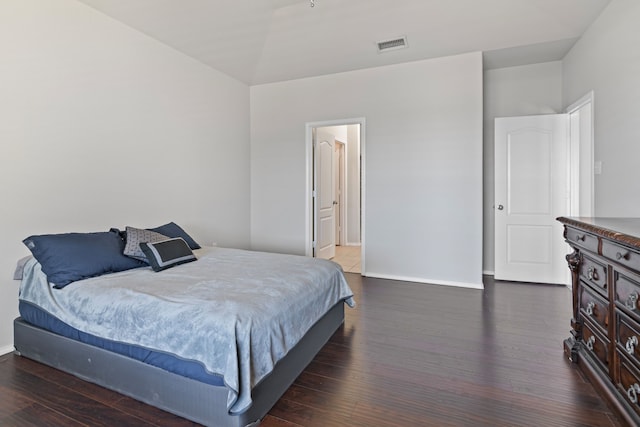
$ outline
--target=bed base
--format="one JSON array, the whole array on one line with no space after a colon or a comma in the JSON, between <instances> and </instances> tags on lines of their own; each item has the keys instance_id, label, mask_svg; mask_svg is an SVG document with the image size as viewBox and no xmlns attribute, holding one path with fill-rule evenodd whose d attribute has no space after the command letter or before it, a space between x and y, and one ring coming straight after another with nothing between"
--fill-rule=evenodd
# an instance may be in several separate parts
<instances>
[{"instance_id":1,"label":"bed base","mask_svg":"<svg viewBox=\"0 0 640 427\"><path fill-rule=\"evenodd\" d=\"M20 318L14 319L14 344L17 354L45 364L166 411L207 426L234 427L256 426L309 363L344 321L344 305L342 301L337 304L314 325L301 340L275 367L272 373L260 382L252 391L253 405L242 414L229 414L226 408L227 387L210 385L174 374L131 358L61 336L29 324Z\"/></svg>"}]
</instances>

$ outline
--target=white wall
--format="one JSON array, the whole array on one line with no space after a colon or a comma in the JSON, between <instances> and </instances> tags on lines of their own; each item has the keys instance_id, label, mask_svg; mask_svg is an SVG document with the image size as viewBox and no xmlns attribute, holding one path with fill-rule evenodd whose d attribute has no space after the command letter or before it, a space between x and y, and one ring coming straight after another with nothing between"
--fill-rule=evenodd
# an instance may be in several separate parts
<instances>
[{"instance_id":1,"label":"white wall","mask_svg":"<svg viewBox=\"0 0 640 427\"><path fill-rule=\"evenodd\" d=\"M305 254L305 123L356 117L366 117L365 139L363 153L365 160L365 232L366 274L442 283L481 286L482 256L482 60L480 52L456 56L251 87L251 241L254 249Z\"/></svg>"},{"instance_id":2,"label":"white wall","mask_svg":"<svg viewBox=\"0 0 640 427\"><path fill-rule=\"evenodd\" d=\"M602 161L602 175L595 175L595 216L640 216L640 181L637 174L640 149L640 33L637 26L640 21L640 2L636 0L613 0L566 56L563 61L563 101L565 105L571 104L590 91L594 90L594 129L595 161Z\"/></svg>"},{"instance_id":3,"label":"white wall","mask_svg":"<svg viewBox=\"0 0 640 427\"><path fill-rule=\"evenodd\" d=\"M17 314L17 283L11 280L16 259L29 254L21 240L32 234L78 231L107 231L110 227L155 226L171 220L181 224L200 242L242 247L249 247L249 91L247 86L223 75L77 2L70 0L5 0L0 3L0 197L2 203L0 254L0 353L12 349L12 320Z\"/></svg>"},{"instance_id":4,"label":"white wall","mask_svg":"<svg viewBox=\"0 0 640 427\"><path fill-rule=\"evenodd\" d=\"M562 65L561 60L545 63L489 70L484 72L484 199L483 203L484 221L483 230L484 238L483 271L493 274L494 268L494 118L503 117L558 113L562 112Z\"/></svg>"}]
</instances>

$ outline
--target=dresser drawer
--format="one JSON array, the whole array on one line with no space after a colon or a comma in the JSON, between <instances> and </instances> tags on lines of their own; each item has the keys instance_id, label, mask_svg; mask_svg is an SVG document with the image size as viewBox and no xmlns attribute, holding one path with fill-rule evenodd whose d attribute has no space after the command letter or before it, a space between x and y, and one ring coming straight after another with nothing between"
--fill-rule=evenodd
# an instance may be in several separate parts
<instances>
[{"instance_id":1,"label":"dresser drawer","mask_svg":"<svg viewBox=\"0 0 640 427\"><path fill-rule=\"evenodd\" d=\"M589 283L607 297L607 269L606 265L601 263L590 257L582 254L582 259L579 268L579 275L581 279Z\"/></svg>"},{"instance_id":2,"label":"dresser drawer","mask_svg":"<svg viewBox=\"0 0 640 427\"><path fill-rule=\"evenodd\" d=\"M602 241L602 255L607 258L624 266L633 270L640 271L640 254L622 245L605 240Z\"/></svg>"},{"instance_id":3,"label":"dresser drawer","mask_svg":"<svg viewBox=\"0 0 640 427\"><path fill-rule=\"evenodd\" d=\"M566 238L569 243L577 245L589 250L595 253L598 253L598 237L580 230L566 226Z\"/></svg>"},{"instance_id":4,"label":"dresser drawer","mask_svg":"<svg viewBox=\"0 0 640 427\"><path fill-rule=\"evenodd\" d=\"M624 399L629 403L636 413L640 414L640 375L635 367L627 359L624 355L620 355L619 360L619 381L617 387Z\"/></svg>"},{"instance_id":5,"label":"dresser drawer","mask_svg":"<svg viewBox=\"0 0 640 427\"><path fill-rule=\"evenodd\" d=\"M640 291L640 283L636 277L632 278L628 275L624 274L617 270L614 270L613 276L614 290L614 300L617 307L629 314L637 321L640 321L640 307L639 303Z\"/></svg>"},{"instance_id":6,"label":"dresser drawer","mask_svg":"<svg viewBox=\"0 0 640 427\"><path fill-rule=\"evenodd\" d=\"M640 326L635 322L620 312L616 311L617 339L618 347L618 351L626 354L628 358L634 362L640 367Z\"/></svg>"},{"instance_id":7,"label":"dresser drawer","mask_svg":"<svg viewBox=\"0 0 640 427\"><path fill-rule=\"evenodd\" d=\"M608 335L609 313L609 303L583 283L581 283L580 288L579 302L581 317L583 318L587 318L598 327L600 328L600 332L606 336Z\"/></svg>"},{"instance_id":8,"label":"dresser drawer","mask_svg":"<svg viewBox=\"0 0 640 427\"><path fill-rule=\"evenodd\" d=\"M607 374L609 374L609 366L611 358L609 352L609 340L603 337L598 333L593 331L594 329L589 322L583 322L582 339L587 352L598 361L601 369Z\"/></svg>"}]
</instances>

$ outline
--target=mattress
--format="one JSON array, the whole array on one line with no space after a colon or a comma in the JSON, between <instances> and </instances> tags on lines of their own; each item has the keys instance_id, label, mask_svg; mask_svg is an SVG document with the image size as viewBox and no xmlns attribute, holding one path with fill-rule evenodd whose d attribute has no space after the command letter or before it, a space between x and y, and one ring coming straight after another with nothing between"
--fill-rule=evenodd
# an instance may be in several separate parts
<instances>
[{"instance_id":1,"label":"mattress","mask_svg":"<svg viewBox=\"0 0 640 427\"><path fill-rule=\"evenodd\" d=\"M196 380L211 385L224 387L224 381L221 376L206 372L203 365L195 361L183 360L174 355L120 342L105 339L75 329L42 309L26 301L19 301L19 313L24 320L31 324L65 337L111 351L182 376Z\"/></svg>"}]
</instances>

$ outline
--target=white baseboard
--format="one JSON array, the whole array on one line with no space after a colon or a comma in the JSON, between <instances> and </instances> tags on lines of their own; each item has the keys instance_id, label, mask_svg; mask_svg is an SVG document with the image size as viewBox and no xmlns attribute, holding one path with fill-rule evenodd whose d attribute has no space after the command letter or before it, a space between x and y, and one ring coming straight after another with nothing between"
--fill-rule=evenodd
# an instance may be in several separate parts
<instances>
[{"instance_id":1,"label":"white baseboard","mask_svg":"<svg viewBox=\"0 0 640 427\"><path fill-rule=\"evenodd\" d=\"M483 283L473 283L459 282L430 279L418 278L414 277L400 276L376 273L368 272L368 270L364 276L369 277L384 279L404 281L428 284L458 287L483 290L484 288Z\"/></svg>"},{"instance_id":2,"label":"white baseboard","mask_svg":"<svg viewBox=\"0 0 640 427\"><path fill-rule=\"evenodd\" d=\"M354 243L350 242L345 242L347 243L343 246L359 246L357 247L361 246L361 243L359 242Z\"/></svg>"},{"instance_id":3,"label":"white baseboard","mask_svg":"<svg viewBox=\"0 0 640 427\"><path fill-rule=\"evenodd\" d=\"M15 350L14 346L8 346L0 348L0 355L3 355L11 353Z\"/></svg>"},{"instance_id":4,"label":"white baseboard","mask_svg":"<svg viewBox=\"0 0 640 427\"><path fill-rule=\"evenodd\" d=\"M484 270L482 274L485 275L489 275L493 276L495 275L495 271L485 270Z\"/></svg>"}]
</instances>

